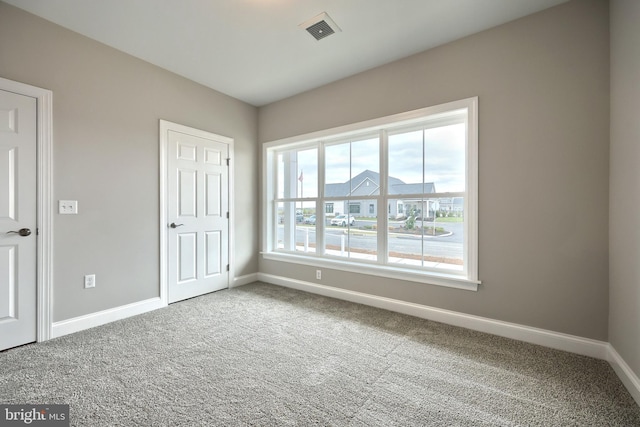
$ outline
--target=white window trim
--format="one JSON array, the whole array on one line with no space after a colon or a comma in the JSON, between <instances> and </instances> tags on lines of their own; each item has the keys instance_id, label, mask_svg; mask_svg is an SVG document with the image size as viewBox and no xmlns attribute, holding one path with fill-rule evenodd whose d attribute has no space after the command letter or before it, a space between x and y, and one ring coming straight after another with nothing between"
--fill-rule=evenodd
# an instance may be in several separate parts
<instances>
[{"instance_id":1,"label":"white window trim","mask_svg":"<svg viewBox=\"0 0 640 427\"><path fill-rule=\"evenodd\" d=\"M339 270L435 285L476 291L481 282L478 277L478 98L474 97L380 118L268 142L263 145L263 169L265 177L263 181L261 218L262 224L262 255L265 259ZM368 132L377 132L388 127L407 126L421 122L428 116L444 115L458 109L468 109L466 156L467 188L465 200L465 238L463 250L466 255L466 276L405 268L384 264L357 262L309 253L277 252L273 246L273 232L274 210L269 208L276 182L274 163L274 152L276 148L285 147L291 149L322 141L343 139L353 135L362 135ZM320 213L324 219L325 214L323 206ZM386 171L380 170L381 176L386 176Z\"/></svg>"}]
</instances>

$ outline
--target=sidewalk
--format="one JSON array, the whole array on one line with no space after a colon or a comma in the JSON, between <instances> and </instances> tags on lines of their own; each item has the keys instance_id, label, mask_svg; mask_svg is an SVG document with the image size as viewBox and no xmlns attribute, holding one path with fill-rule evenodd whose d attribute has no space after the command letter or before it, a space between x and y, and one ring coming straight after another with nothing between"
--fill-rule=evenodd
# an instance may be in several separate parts
<instances>
[{"instance_id":1,"label":"sidewalk","mask_svg":"<svg viewBox=\"0 0 640 427\"><path fill-rule=\"evenodd\" d=\"M459 271L463 271L463 266L460 265L436 262L424 261L414 259L395 257L389 257L389 265L397 264L400 265L408 265L412 266ZM374 262L377 260L376 255L344 250L346 251L328 249L325 250L325 254L337 257L366 260ZM302 252L315 253L315 248L308 248L309 250L305 251L305 247L302 245L296 245L296 252Z\"/></svg>"}]
</instances>

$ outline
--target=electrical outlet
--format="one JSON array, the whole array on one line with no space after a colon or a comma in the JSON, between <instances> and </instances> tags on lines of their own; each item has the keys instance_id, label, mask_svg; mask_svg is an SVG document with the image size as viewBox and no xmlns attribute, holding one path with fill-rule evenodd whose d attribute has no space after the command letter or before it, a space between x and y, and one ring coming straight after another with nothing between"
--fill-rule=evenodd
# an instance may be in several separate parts
<instances>
[{"instance_id":1,"label":"electrical outlet","mask_svg":"<svg viewBox=\"0 0 640 427\"><path fill-rule=\"evenodd\" d=\"M316 278L317 280L321 280L322 276L321 270L317 269L319 270L316 270Z\"/></svg>"},{"instance_id":2,"label":"electrical outlet","mask_svg":"<svg viewBox=\"0 0 640 427\"><path fill-rule=\"evenodd\" d=\"M77 214L78 212L78 204L77 200L59 200L59 214Z\"/></svg>"},{"instance_id":3,"label":"electrical outlet","mask_svg":"<svg viewBox=\"0 0 640 427\"><path fill-rule=\"evenodd\" d=\"M84 278L84 288L94 288L96 284L96 279L95 274L90 274L92 275L85 275Z\"/></svg>"}]
</instances>

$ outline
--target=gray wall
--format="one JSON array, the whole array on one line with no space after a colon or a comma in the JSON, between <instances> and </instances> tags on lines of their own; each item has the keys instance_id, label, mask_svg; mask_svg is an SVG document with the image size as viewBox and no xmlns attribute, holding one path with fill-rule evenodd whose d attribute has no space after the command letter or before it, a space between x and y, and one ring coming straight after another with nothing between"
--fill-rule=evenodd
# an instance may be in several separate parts
<instances>
[{"instance_id":1,"label":"gray wall","mask_svg":"<svg viewBox=\"0 0 640 427\"><path fill-rule=\"evenodd\" d=\"M324 270L322 283L338 287L601 340L607 340L608 321L609 34L608 1L577 0L258 109L260 143L474 96L479 96L479 275L483 282L478 293L343 272ZM315 268L260 259L260 272L314 282Z\"/></svg>"},{"instance_id":2,"label":"gray wall","mask_svg":"<svg viewBox=\"0 0 640 427\"><path fill-rule=\"evenodd\" d=\"M257 272L258 262L256 199L257 195L257 112L256 108L175 75L0 2L0 76L53 91L54 149L54 200L74 199L79 201L79 216L54 215L54 322L159 296L159 119L165 119L234 138L236 175L235 209L243 220L235 224L236 276ZM83 274L96 273L97 288L83 290Z\"/></svg>"},{"instance_id":3,"label":"gray wall","mask_svg":"<svg viewBox=\"0 0 640 427\"><path fill-rule=\"evenodd\" d=\"M638 115L640 109L640 6L638 0L612 0L611 5L611 121L610 228L610 292L609 341L639 378L640 376L640 262L640 158L640 121Z\"/></svg>"}]
</instances>

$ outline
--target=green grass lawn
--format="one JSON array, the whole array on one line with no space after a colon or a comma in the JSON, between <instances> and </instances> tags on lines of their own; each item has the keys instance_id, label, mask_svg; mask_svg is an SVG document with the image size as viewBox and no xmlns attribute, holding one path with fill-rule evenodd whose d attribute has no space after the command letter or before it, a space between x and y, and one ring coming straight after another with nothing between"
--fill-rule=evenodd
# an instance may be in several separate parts
<instances>
[{"instance_id":1,"label":"green grass lawn","mask_svg":"<svg viewBox=\"0 0 640 427\"><path fill-rule=\"evenodd\" d=\"M437 219L436 217L436 222L459 223L465 222L463 217L439 217Z\"/></svg>"}]
</instances>

